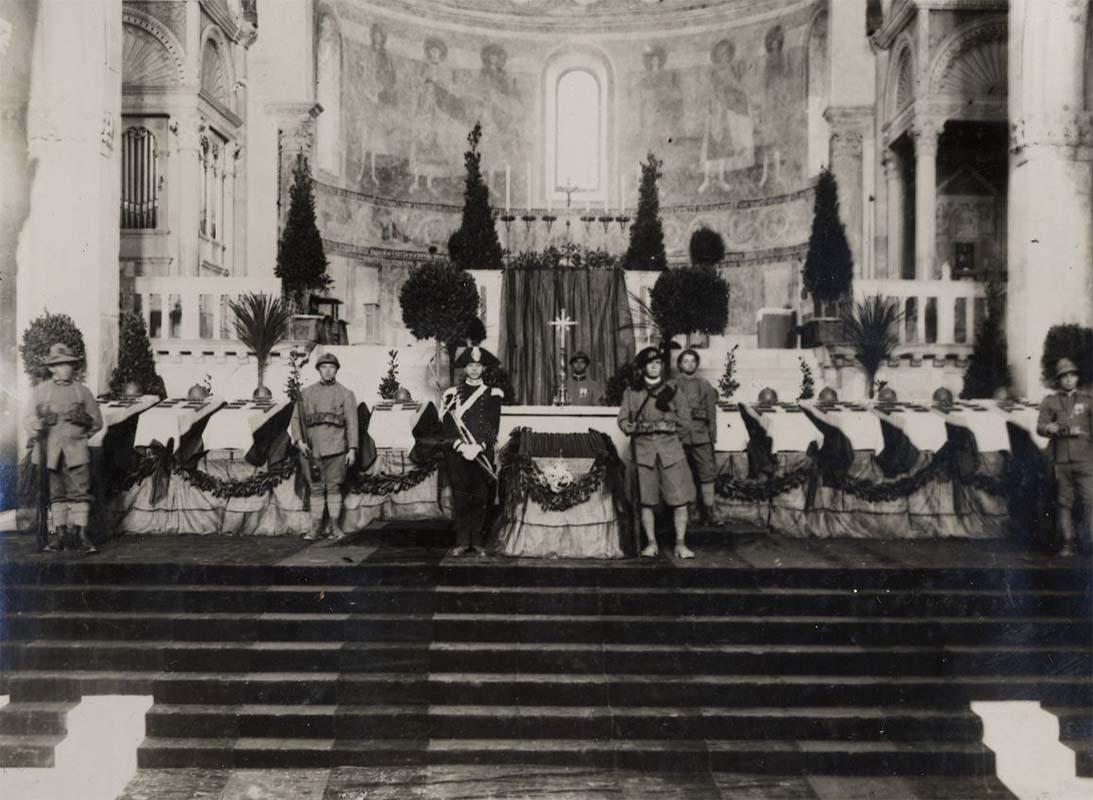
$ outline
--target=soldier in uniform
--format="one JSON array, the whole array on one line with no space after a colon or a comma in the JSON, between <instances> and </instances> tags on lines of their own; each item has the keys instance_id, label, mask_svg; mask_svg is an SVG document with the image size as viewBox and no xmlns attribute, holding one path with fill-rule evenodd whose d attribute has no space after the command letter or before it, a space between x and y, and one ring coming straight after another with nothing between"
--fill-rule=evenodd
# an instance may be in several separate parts
<instances>
[{"instance_id":1,"label":"soldier in uniform","mask_svg":"<svg viewBox=\"0 0 1093 800\"><path fill-rule=\"evenodd\" d=\"M605 388L602 381L591 377L588 372L591 360L585 352L578 351L569 359L570 371L566 381L567 394L569 403L576 406L594 406L603 404L605 392Z\"/></svg>"},{"instance_id":2,"label":"soldier in uniform","mask_svg":"<svg viewBox=\"0 0 1093 800\"><path fill-rule=\"evenodd\" d=\"M1074 362L1062 357L1056 365L1055 376L1059 391L1044 398L1040 406L1037 428L1038 433L1051 439L1048 452L1057 486L1057 526L1061 542L1060 555L1072 557L1075 553L1075 537L1073 517L1075 497L1080 502L1085 518L1087 531L1093 531L1093 395L1086 389L1078 389L1079 371Z\"/></svg>"},{"instance_id":3,"label":"soldier in uniform","mask_svg":"<svg viewBox=\"0 0 1093 800\"><path fill-rule=\"evenodd\" d=\"M631 450L637 464L642 525L649 542L641 552L642 557L655 557L658 553L654 525L654 509L661 500L672 509L676 539L675 554L677 558L688 559L695 556L685 543L689 504L695 500L695 491L681 440L691 426L691 412L685 397L663 379L664 363L657 348L649 347L641 351L636 358L636 367L641 372L642 384L637 388L627 388L617 418L620 429L633 438Z\"/></svg>"},{"instance_id":4,"label":"soldier in uniform","mask_svg":"<svg viewBox=\"0 0 1093 800\"><path fill-rule=\"evenodd\" d=\"M677 391L686 399L691 415L691 426L682 432L681 437L687 459L701 494L704 518L707 523L711 521L715 502L714 485L717 475L717 468L715 459L717 399L717 393L708 381L696 375L701 359L694 349L686 349L677 358L679 375L675 383Z\"/></svg>"},{"instance_id":5,"label":"soldier in uniform","mask_svg":"<svg viewBox=\"0 0 1093 800\"><path fill-rule=\"evenodd\" d=\"M44 428L49 428L46 458L49 475L49 492L52 527L46 550L61 551L67 539L77 539L85 552L93 553L97 550L87 531L90 512L90 454L88 439L104 427L97 400L86 386L73 380L73 372L81 360L65 343L53 344L43 364L51 369L51 378L40 383L34 389L31 407L25 421L26 427L36 435ZM32 460L35 465L40 465L39 447L34 448Z\"/></svg>"},{"instance_id":6,"label":"soldier in uniform","mask_svg":"<svg viewBox=\"0 0 1093 800\"><path fill-rule=\"evenodd\" d=\"M445 461L452 490L453 520L456 536L456 545L448 554L455 556L463 555L472 549L479 556L486 555L484 543L489 507L495 488L494 454L499 431L501 404L505 394L501 389L485 385L482 374L486 368L499 365L499 360L484 348L473 346L466 349L456 358L455 367L464 369L464 378L458 385L445 391L443 397L444 429L449 448Z\"/></svg>"},{"instance_id":7,"label":"soldier in uniform","mask_svg":"<svg viewBox=\"0 0 1093 800\"><path fill-rule=\"evenodd\" d=\"M302 390L298 410L292 417L291 428L292 439L306 460L308 468L305 472L310 491L310 511L312 529L304 538L311 541L322 537L324 526L324 511L329 512L333 542L347 538L340 526L340 515L342 508L342 490L347 470L356 460L359 435L357 404L353 393L335 379L341 364L333 354L325 353L315 362L321 379Z\"/></svg>"}]
</instances>

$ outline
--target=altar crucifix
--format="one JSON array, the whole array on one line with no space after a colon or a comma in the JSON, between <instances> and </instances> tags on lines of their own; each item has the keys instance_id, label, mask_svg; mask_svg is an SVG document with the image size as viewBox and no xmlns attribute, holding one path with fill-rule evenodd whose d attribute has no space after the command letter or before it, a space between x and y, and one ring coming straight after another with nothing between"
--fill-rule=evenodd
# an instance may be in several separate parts
<instances>
[{"instance_id":1,"label":"altar crucifix","mask_svg":"<svg viewBox=\"0 0 1093 800\"><path fill-rule=\"evenodd\" d=\"M569 328L577 327L576 321L569 317L566 311L563 307L559 314L549 324L556 329L558 340L559 354L559 383L555 394L554 405L565 406L569 404L566 384L568 367L566 358L567 348L566 339Z\"/></svg>"}]
</instances>

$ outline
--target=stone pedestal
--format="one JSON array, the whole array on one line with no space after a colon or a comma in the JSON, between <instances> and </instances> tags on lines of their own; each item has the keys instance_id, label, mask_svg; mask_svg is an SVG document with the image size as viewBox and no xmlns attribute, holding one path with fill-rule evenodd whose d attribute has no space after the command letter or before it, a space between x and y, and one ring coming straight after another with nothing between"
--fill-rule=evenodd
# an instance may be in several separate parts
<instances>
[{"instance_id":1,"label":"stone pedestal","mask_svg":"<svg viewBox=\"0 0 1093 800\"><path fill-rule=\"evenodd\" d=\"M82 332L87 350L88 385L94 392L104 390L116 357L119 292L119 249L121 60L122 4L112 0L40 0L33 50L27 129L30 158L36 163L30 193L30 211L20 235L17 257L19 278L17 291L19 336L43 310L70 315Z\"/></svg>"},{"instance_id":2,"label":"stone pedestal","mask_svg":"<svg viewBox=\"0 0 1093 800\"><path fill-rule=\"evenodd\" d=\"M1019 393L1036 398L1046 392L1040 381L1040 359L1045 336L1051 325L1063 323L1093 324L1093 247L1090 221L1093 216L1093 130L1088 112L1083 111L1082 68L1086 31L1086 5L1059 0L1012 0L1009 13L1010 47L1009 115L1011 126L1010 183L1008 216L1009 289L1006 328L1010 361Z\"/></svg>"}]
</instances>

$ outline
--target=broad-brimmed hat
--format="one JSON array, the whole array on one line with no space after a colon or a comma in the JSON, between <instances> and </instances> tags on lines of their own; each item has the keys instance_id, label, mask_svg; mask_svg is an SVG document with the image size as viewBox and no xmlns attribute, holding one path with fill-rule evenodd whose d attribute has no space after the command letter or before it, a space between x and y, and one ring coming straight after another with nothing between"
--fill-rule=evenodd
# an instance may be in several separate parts
<instances>
[{"instance_id":1,"label":"broad-brimmed hat","mask_svg":"<svg viewBox=\"0 0 1093 800\"><path fill-rule=\"evenodd\" d=\"M1079 370L1076 364L1068 358L1060 358L1056 365L1055 378L1058 379L1066 374L1073 373L1078 374Z\"/></svg>"},{"instance_id":2,"label":"broad-brimmed hat","mask_svg":"<svg viewBox=\"0 0 1093 800\"><path fill-rule=\"evenodd\" d=\"M663 361L664 357L658 348L649 346L645 348L638 353L635 358L635 365L638 369L642 369L649 363L653 361Z\"/></svg>"},{"instance_id":3,"label":"broad-brimmed hat","mask_svg":"<svg viewBox=\"0 0 1093 800\"><path fill-rule=\"evenodd\" d=\"M490 352L484 348L473 346L463 350L455 360L454 365L457 368L463 368L472 363L476 363L480 364L484 367L496 366L500 364L499 359Z\"/></svg>"},{"instance_id":4,"label":"broad-brimmed hat","mask_svg":"<svg viewBox=\"0 0 1093 800\"><path fill-rule=\"evenodd\" d=\"M76 364L81 362L82 358L78 356L66 345L62 343L56 343L51 346L48 354L42 362L44 366L53 366L66 363Z\"/></svg>"},{"instance_id":5,"label":"broad-brimmed hat","mask_svg":"<svg viewBox=\"0 0 1093 800\"><path fill-rule=\"evenodd\" d=\"M317 369L325 364L331 364L335 366L335 368L340 370L340 363L336 356L332 353L323 353L317 360L315 364L316 368Z\"/></svg>"},{"instance_id":6,"label":"broad-brimmed hat","mask_svg":"<svg viewBox=\"0 0 1093 800\"><path fill-rule=\"evenodd\" d=\"M591 360L589 356L583 351L577 351L569 358L569 364L572 365L576 361L581 360L585 360L586 364L590 364Z\"/></svg>"}]
</instances>

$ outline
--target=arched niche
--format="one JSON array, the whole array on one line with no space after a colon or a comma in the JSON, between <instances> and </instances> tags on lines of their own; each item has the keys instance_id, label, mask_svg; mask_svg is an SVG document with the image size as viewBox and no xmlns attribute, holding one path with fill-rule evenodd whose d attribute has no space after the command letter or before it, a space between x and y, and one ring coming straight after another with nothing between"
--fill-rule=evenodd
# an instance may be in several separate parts
<instances>
[{"instance_id":1,"label":"arched niche","mask_svg":"<svg viewBox=\"0 0 1093 800\"><path fill-rule=\"evenodd\" d=\"M342 81L342 41L338 20L331 11L323 10L319 16L316 32L316 100L323 109L317 121L316 140L316 165L319 170L336 175L341 175L341 103Z\"/></svg>"},{"instance_id":2,"label":"arched niche","mask_svg":"<svg viewBox=\"0 0 1093 800\"><path fill-rule=\"evenodd\" d=\"M825 7L817 12L813 18L807 37L807 92L808 114L808 175L817 174L828 161L830 134L830 126L824 116L830 97L830 67L828 53L828 13Z\"/></svg>"}]
</instances>

